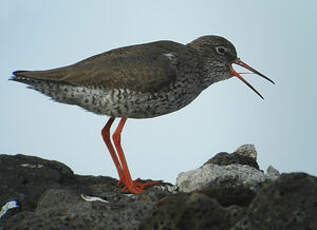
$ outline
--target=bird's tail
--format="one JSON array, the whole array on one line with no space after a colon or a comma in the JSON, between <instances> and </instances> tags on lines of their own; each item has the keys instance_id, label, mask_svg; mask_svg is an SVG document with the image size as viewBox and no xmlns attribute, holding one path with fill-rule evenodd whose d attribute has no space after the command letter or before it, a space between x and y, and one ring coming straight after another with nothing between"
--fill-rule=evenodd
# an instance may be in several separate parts
<instances>
[{"instance_id":1,"label":"bird's tail","mask_svg":"<svg viewBox=\"0 0 317 230\"><path fill-rule=\"evenodd\" d=\"M37 78L32 77L32 75L28 74L32 71L15 71L14 73L13 71L13 76L8 80L11 80L27 84L32 85L35 83L39 82L41 80L37 80Z\"/></svg>"},{"instance_id":2,"label":"bird's tail","mask_svg":"<svg viewBox=\"0 0 317 230\"><path fill-rule=\"evenodd\" d=\"M56 101L68 104L81 104L85 95L84 90L89 90L82 87L76 87L62 81L58 76L58 71L54 72L55 71L15 71L12 77L8 80L11 80L27 84L29 88L40 92Z\"/></svg>"},{"instance_id":3,"label":"bird's tail","mask_svg":"<svg viewBox=\"0 0 317 230\"><path fill-rule=\"evenodd\" d=\"M61 81L63 78L65 73L64 69L66 68L56 68L58 69L39 71L17 71L13 72L13 76L10 80L18 81L21 82L29 84L37 80L59 81Z\"/></svg>"},{"instance_id":4,"label":"bird's tail","mask_svg":"<svg viewBox=\"0 0 317 230\"><path fill-rule=\"evenodd\" d=\"M12 77L8 80L11 80L27 84L29 88L40 92L50 97L54 100L61 102L63 102L63 98L64 98L67 91L64 89L69 87L70 86L61 81L55 80L51 80L50 81L49 76L45 76L45 80L43 76L45 75L42 73L46 71L14 71ZM75 99L71 98L68 103L73 104Z\"/></svg>"}]
</instances>

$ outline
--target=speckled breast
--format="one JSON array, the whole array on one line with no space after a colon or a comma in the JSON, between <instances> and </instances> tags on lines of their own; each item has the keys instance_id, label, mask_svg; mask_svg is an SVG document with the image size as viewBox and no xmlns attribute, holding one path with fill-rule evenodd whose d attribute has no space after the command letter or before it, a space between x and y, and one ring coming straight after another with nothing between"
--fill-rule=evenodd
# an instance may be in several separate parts
<instances>
[{"instance_id":1,"label":"speckled breast","mask_svg":"<svg viewBox=\"0 0 317 230\"><path fill-rule=\"evenodd\" d=\"M182 82L175 82L168 87L157 92L137 92L126 89L115 89L107 90L99 88L89 88L81 86L76 86L66 85L48 81L38 81L33 83L31 87L51 97L58 102L77 105L87 110L98 114L102 114L115 117L140 118L148 118L162 115L173 112L182 108L188 104L197 97L200 92L195 86L193 82L184 81Z\"/></svg>"}]
</instances>

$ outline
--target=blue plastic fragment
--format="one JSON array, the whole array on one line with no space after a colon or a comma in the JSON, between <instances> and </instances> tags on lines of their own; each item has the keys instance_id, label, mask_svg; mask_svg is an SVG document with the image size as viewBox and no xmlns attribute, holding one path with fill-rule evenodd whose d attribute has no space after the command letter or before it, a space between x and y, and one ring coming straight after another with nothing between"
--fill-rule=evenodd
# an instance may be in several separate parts
<instances>
[{"instance_id":1,"label":"blue plastic fragment","mask_svg":"<svg viewBox=\"0 0 317 230\"><path fill-rule=\"evenodd\" d=\"M6 214L8 210L13 208L17 208L19 207L18 202L19 201L13 200L8 202L1 208L0 213L0 218L1 218Z\"/></svg>"}]
</instances>

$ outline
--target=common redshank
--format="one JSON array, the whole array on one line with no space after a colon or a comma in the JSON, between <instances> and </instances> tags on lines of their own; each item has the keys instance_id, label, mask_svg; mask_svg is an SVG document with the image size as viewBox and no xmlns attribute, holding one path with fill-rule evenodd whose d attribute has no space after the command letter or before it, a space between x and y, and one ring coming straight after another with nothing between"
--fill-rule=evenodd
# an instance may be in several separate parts
<instances>
[{"instance_id":1,"label":"common redshank","mask_svg":"<svg viewBox=\"0 0 317 230\"><path fill-rule=\"evenodd\" d=\"M28 84L30 88L39 91L59 102L77 105L91 112L111 116L102 130L102 136L116 167L119 177L119 183L124 185L123 191L127 189L132 193L141 193L146 187L159 183L155 181L149 182L138 180L132 180L120 142L121 132L128 118L150 118L170 113L178 110L189 104L205 89L213 83L236 76L262 98L261 94L255 89L237 72L233 69L232 64L237 64L273 83L273 81L240 60L237 56L236 50L232 43L220 36L209 35L200 37L186 45L171 41L159 41L114 49L86 59L72 65L44 71L15 71L12 80ZM114 148L110 137L110 128L116 117L121 119L112 136Z\"/></svg>"}]
</instances>

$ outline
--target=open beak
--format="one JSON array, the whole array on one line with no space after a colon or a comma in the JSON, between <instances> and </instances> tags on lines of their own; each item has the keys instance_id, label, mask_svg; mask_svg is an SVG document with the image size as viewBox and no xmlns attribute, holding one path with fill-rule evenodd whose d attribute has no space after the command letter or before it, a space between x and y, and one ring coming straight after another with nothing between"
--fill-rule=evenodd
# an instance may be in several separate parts
<instances>
[{"instance_id":1,"label":"open beak","mask_svg":"<svg viewBox=\"0 0 317 230\"><path fill-rule=\"evenodd\" d=\"M241 66L258 75L264 78L274 84L275 84L273 80L270 79L262 74L245 63L243 62L238 58L239 59L234 60L230 66L231 74L232 74L237 77L242 81L249 87L257 94L263 99L264 99L262 95L249 83L238 73L233 69L232 64L236 64Z\"/></svg>"}]
</instances>

